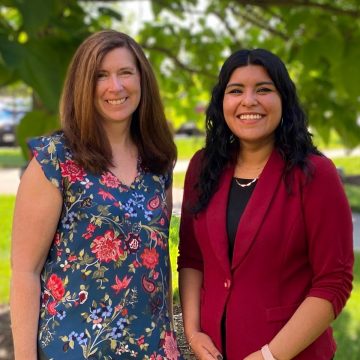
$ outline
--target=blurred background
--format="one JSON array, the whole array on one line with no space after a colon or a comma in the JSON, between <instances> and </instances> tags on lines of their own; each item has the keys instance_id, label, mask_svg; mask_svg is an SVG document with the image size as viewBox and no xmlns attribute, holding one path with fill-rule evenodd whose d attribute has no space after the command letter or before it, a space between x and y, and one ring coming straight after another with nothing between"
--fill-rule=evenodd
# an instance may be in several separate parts
<instances>
[{"instance_id":1,"label":"blurred background","mask_svg":"<svg viewBox=\"0 0 360 360\"><path fill-rule=\"evenodd\" d=\"M68 0L1 0L0 5L0 359L12 359L8 312L10 268L10 237L13 207L21 169L26 165L29 155L25 144L28 138L50 132L59 128L58 115L58 103L67 66L75 50L85 37L97 30L110 28L127 33L136 39L143 47L156 72L168 120L174 130L179 157L174 176L174 193L175 205L171 233L171 261L176 262L177 232L184 176L189 159L196 150L202 147L204 138L204 112L221 65L230 53L241 48L265 47L280 56L286 64L297 87L300 99L309 117L309 127L319 148L334 161L339 170L353 211L356 258L354 290L345 310L335 323L335 333L339 348L336 359L345 360L360 359L360 148L360 0L120 0L116 1ZM174 275L174 301L178 302L176 265Z\"/></svg>"}]
</instances>

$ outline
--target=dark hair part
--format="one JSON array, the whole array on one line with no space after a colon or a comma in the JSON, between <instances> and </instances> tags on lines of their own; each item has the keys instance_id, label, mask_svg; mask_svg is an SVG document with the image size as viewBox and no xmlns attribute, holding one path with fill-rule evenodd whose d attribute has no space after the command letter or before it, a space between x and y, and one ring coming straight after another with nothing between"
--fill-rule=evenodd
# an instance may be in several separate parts
<instances>
[{"instance_id":1,"label":"dark hair part","mask_svg":"<svg viewBox=\"0 0 360 360\"><path fill-rule=\"evenodd\" d=\"M225 62L220 71L217 83L212 92L212 96L206 112L206 142L203 154L202 167L197 185L198 193L198 199L194 212L199 212L206 207L218 186L219 179L224 168L230 163L236 160L237 151L240 150L240 144L227 125L223 113L223 99L226 86L234 70L247 65L260 65L266 70L279 93L282 103L282 120L275 132L275 147L282 156L285 162L284 178L287 183L288 191L291 191L291 170L298 166L310 177L310 169L307 158L310 153L319 153L313 143L307 127L307 120L304 112L299 103L296 92L296 88L283 62L275 55L269 51L262 49L251 50L245 49L233 53Z\"/></svg>"},{"instance_id":2,"label":"dark hair part","mask_svg":"<svg viewBox=\"0 0 360 360\"><path fill-rule=\"evenodd\" d=\"M140 75L141 97L139 105L132 117L130 131L133 139L137 145L142 162L142 166L146 169L157 174L163 174L173 167L177 154L172 134L166 120L157 82L151 66L142 49L132 38L123 33L112 30L105 30L93 34L83 41L75 53L69 66L63 90L60 107L60 116L63 130L68 143L74 154L74 160L87 169L96 173L100 173L112 165L112 155L111 148L99 115L95 107L95 94L97 71L103 59L107 53L116 48L127 48L135 57Z\"/></svg>"}]
</instances>

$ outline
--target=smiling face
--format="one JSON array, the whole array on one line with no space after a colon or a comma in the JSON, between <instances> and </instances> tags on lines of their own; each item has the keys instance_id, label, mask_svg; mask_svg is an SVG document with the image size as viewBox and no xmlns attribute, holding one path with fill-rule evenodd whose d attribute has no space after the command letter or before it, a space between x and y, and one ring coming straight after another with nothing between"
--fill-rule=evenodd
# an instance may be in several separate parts
<instances>
[{"instance_id":1,"label":"smiling face","mask_svg":"<svg viewBox=\"0 0 360 360\"><path fill-rule=\"evenodd\" d=\"M132 115L139 105L141 94L140 75L136 63L136 59L130 50L124 47L120 47L109 51L104 57L97 71L97 78L95 96L95 107L105 122L125 122L130 123Z\"/></svg>"},{"instance_id":2,"label":"smiling face","mask_svg":"<svg viewBox=\"0 0 360 360\"><path fill-rule=\"evenodd\" d=\"M225 121L232 132L239 140L241 144L250 144L259 145L270 142L274 143L274 132L280 122L282 113L282 107L281 98L273 82L264 67L257 65L247 65L234 70L225 89L223 101L223 110Z\"/></svg>"}]
</instances>

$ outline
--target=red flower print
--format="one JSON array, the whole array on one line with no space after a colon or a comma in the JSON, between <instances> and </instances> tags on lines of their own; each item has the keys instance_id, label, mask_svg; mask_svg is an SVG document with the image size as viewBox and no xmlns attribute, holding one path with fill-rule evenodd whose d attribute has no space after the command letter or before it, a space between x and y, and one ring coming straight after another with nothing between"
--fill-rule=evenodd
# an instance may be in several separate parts
<instances>
[{"instance_id":1,"label":"red flower print","mask_svg":"<svg viewBox=\"0 0 360 360\"><path fill-rule=\"evenodd\" d=\"M149 269L154 269L155 267L158 263L159 255L154 248L150 249L145 249L144 251L141 255L142 262L145 267Z\"/></svg>"},{"instance_id":2,"label":"red flower print","mask_svg":"<svg viewBox=\"0 0 360 360\"><path fill-rule=\"evenodd\" d=\"M121 312L122 317L123 316L126 316L128 314L128 310L127 309L123 309Z\"/></svg>"},{"instance_id":3,"label":"red flower print","mask_svg":"<svg viewBox=\"0 0 360 360\"><path fill-rule=\"evenodd\" d=\"M97 236L91 245L92 252L96 255L97 259L103 262L117 261L122 253L120 246L120 240L116 238L113 230L107 230L103 236Z\"/></svg>"},{"instance_id":4,"label":"red flower print","mask_svg":"<svg viewBox=\"0 0 360 360\"><path fill-rule=\"evenodd\" d=\"M144 344L145 340L145 338L143 334L142 336L139 336L141 337L137 339L137 343L139 346L143 344Z\"/></svg>"},{"instance_id":5,"label":"red flower print","mask_svg":"<svg viewBox=\"0 0 360 360\"><path fill-rule=\"evenodd\" d=\"M108 192L105 191L101 189L98 191L99 196L100 195L101 195L103 200L109 199L111 200L115 200L114 196Z\"/></svg>"},{"instance_id":6,"label":"red flower print","mask_svg":"<svg viewBox=\"0 0 360 360\"><path fill-rule=\"evenodd\" d=\"M150 234L150 236L151 240L156 241L157 241L157 235L155 231L151 231Z\"/></svg>"},{"instance_id":7,"label":"red flower print","mask_svg":"<svg viewBox=\"0 0 360 360\"><path fill-rule=\"evenodd\" d=\"M105 172L101 177L101 178L100 182L110 188L118 188L120 184L120 183L116 176L109 172Z\"/></svg>"},{"instance_id":8,"label":"red flower print","mask_svg":"<svg viewBox=\"0 0 360 360\"><path fill-rule=\"evenodd\" d=\"M55 246L59 246L60 244L60 234L57 232L54 237L53 242Z\"/></svg>"},{"instance_id":9,"label":"red flower print","mask_svg":"<svg viewBox=\"0 0 360 360\"><path fill-rule=\"evenodd\" d=\"M132 278L133 277L127 278L127 276L124 277L123 280L120 280L116 274L115 281L117 283L111 286L114 289L116 294L117 294L123 289L127 288Z\"/></svg>"},{"instance_id":10,"label":"red flower print","mask_svg":"<svg viewBox=\"0 0 360 360\"><path fill-rule=\"evenodd\" d=\"M55 300L60 301L64 295L65 293L65 291L61 278L54 274L52 274L48 280L47 283L47 287L51 293Z\"/></svg>"},{"instance_id":11,"label":"red flower print","mask_svg":"<svg viewBox=\"0 0 360 360\"><path fill-rule=\"evenodd\" d=\"M160 205L161 201L160 197L157 193L156 195L152 197L149 201L147 205L148 210L153 210L157 209Z\"/></svg>"},{"instance_id":12,"label":"red flower print","mask_svg":"<svg viewBox=\"0 0 360 360\"><path fill-rule=\"evenodd\" d=\"M55 301L48 303L47 308L48 313L51 315L56 315L57 313L56 307L57 303L58 302Z\"/></svg>"},{"instance_id":13,"label":"red flower print","mask_svg":"<svg viewBox=\"0 0 360 360\"><path fill-rule=\"evenodd\" d=\"M90 232L94 232L96 228L96 226L95 225L90 223L87 227L86 230Z\"/></svg>"},{"instance_id":14,"label":"red flower print","mask_svg":"<svg viewBox=\"0 0 360 360\"><path fill-rule=\"evenodd\" d=\"M154 353L150 356L150 360L163 360L165 359L161 356L163 355L158 355L155 353Z\"/></svg>"},{"instance_id":15,"label":"red flower print","mask_svg":"<svg viewBox=\"0 0 360 360\"><path fill-rule=\"evenodd\" d=\"M60 163L61 173L63 177L67 177L70 183L73 183L77 181L83 181L86 174L83 168L71 160L66 160L66 162L64 163Z\"/></svg>"},{"instance_id":16,"label":"red flower print","mask_svg":"<svg viewBox=\"0 0 360 360\"><path fill-rule=\"evenodd\" d=\"M177 360L180 355L179 351L178 350L176 341L171 332L166 332L164 342L164 348L167 360Z\"/></svg>"},{"instance_id":17,"label":"red flower print","mask_svg":"<svg viewBox=\"0 0 360 360\"><path fill-rule=\"evenodd\" d=\"M80 291L79 294L79 300L80 304L82 304L87 300L88 296L88 292L86 291Z\"/></svg>"},{"instance_id":18,"label":"red flower print","mask_svg":"<svg viewBox=\"0 0 360 360\"><path fill-rule=\"evenodd\" d=\"M68 261L71 262L75 261L76 259L77 261L77 256L75 255L69 255L68 257Z\"/></svg>"}]
</instances>

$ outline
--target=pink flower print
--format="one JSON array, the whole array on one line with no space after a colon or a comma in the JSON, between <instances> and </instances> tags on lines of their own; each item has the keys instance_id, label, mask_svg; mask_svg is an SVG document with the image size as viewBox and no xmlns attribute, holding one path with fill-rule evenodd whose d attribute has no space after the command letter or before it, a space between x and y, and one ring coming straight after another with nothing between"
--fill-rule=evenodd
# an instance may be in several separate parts
<instances>
[{"instance_id":1,"label":"pink flower print","mask_svg":"<svg viewBox=\"0 0 360 360\"><path fill-rule=\"evenodd\" d=\"M110 188L118 188L120 184L120 183L116 176L115 176L110 172L105 172L101 177L100 183L101 183Z\"/></svg>"},{"instance_id":2,"label":"pink flower print","mask_svg":"<svg viewBox=\"0 0 360 360\"><path fill-rule=\"evenodd\" d=\"M66 162L64 163L60 163L61 173L63 177L67 177L70 183L74 183L77 181L83 181L86 174L83 168L73 161L71 160L66 160Z\"/></svg>"},{"instance_id":3,"label":"pink flower print","mask_svg":"<svg viewBox=\"0 0 360 360\"><path fill-rule=\"evenodd\" d=\"M180 355L179 351L178 350L177 343L171 332L166 332L164 342L164 351L165 349L166 358L169 360L177 360Z\"/></svg>"},{"instance_id":4,"label":"pink flower print","mask_svg":"<svg viewBox=\"0 0 360 360\"><path fill-rule=\"evenodd\" d=\"M117 261L123 252L120 246L120 240L116 238L113 230L107 230L103 236L97 236L91 245L92 252L96 254L96 256L100 261L104 262Z\"/></svg>"}]
</instances>

